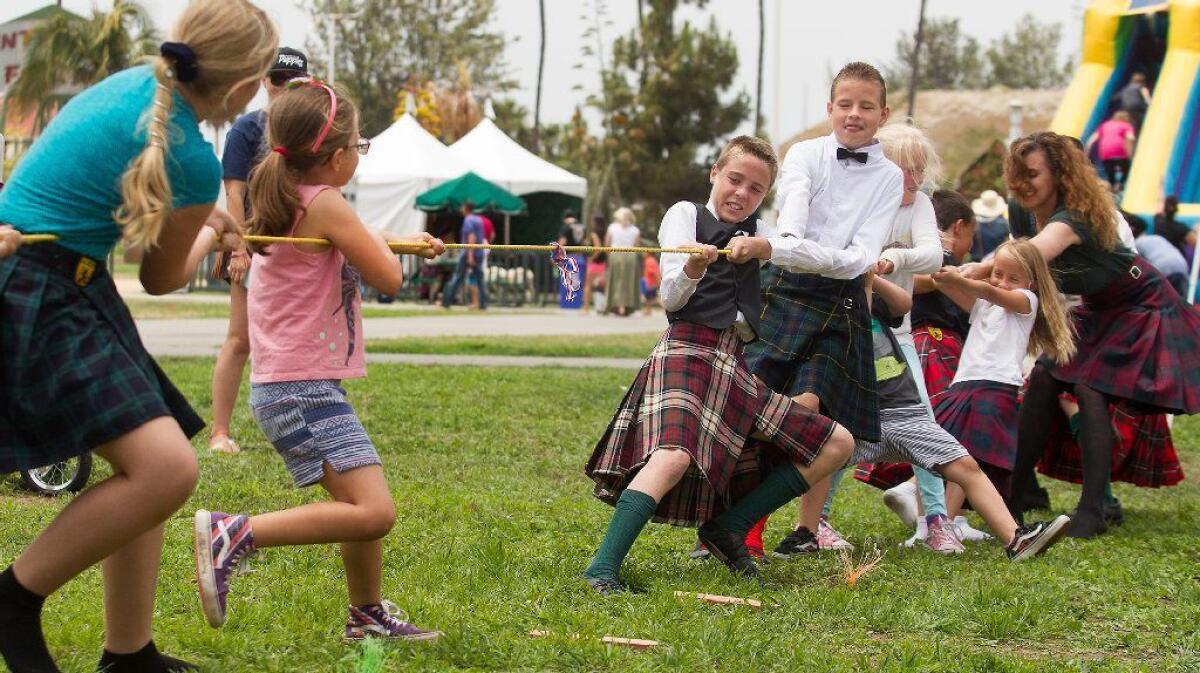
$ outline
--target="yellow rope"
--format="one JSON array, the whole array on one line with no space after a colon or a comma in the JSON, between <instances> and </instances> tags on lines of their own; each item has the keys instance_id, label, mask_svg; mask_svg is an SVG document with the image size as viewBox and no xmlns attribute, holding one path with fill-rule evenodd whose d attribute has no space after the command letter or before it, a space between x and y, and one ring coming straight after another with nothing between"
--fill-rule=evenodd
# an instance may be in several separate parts
<instances>
[{"instance_id":1,"label":"yellow rope","mask_svg":"<svg viewBox=\"0 0 1200 673\"><path fill-rule=\"evenodd\" d=\"M564 252L585 254L602 253L670 253L689 254L695 251L689 248L629 247L594 246L563 246ZM551 252L558 247L553 245L543 245L467 244L445 244L446 249L474 250L522 251ZM330 245L330 240L317 238L248 235L242 237L245 242L265 244L280 243ZM393 251L411 253L430 248L430 244L415 242L389 242L389 246ZM24 234L21 239L26 244L57 241L59 237L53 234ZM720 249L717 254L730 254L728 249Z\"/></svg>"}]
</instances>

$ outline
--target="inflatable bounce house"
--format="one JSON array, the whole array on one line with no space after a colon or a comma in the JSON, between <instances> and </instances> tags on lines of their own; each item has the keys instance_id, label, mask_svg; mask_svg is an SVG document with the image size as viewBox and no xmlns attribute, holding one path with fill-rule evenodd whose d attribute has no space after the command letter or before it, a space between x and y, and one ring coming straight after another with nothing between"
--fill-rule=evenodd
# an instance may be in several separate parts
<instances>
[{"instance_id":1,"label":"inflatable bounce house","mask_svg":"<svg viewBox=\"0 0 1200 673\"><path fill-rule=\"evenodd\" d=\"M1121 204L1123 209L1151 220L1166 195L1176 195L1180 202L1179 219L1200 223L1200 63L1200 0L1093 0L1085 12L1082 56L1078 69L1051 124L1051 131L1086 139L1118 108L1119 94L1137 72L1145 76L1152 100L1145 112Z\"/></svg>"}]
</instances>

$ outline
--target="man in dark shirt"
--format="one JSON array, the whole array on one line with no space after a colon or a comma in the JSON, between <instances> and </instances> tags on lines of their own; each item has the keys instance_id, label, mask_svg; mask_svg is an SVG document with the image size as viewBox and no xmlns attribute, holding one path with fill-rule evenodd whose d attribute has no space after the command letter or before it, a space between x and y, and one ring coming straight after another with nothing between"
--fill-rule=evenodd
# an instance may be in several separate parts
<instances>
[{"instance_id":1,"label":"man in dark shirt","mask_svg":"<svg viewBox=\"0 0 1200 673\"><path fill-rule=\"evenodd\" d=\"M1173 245L1190 261L1191 255L1191 249L1196 245L1196 235L1193 229L1185 223L1176 220L1179 202L1177 196L1171 195L1164 200L1162 212L1154 216L1154 233L1166 239Z\"/></svg>"},{"instance_id":2,"label":"man in dark shirt","mask_svg":"<svg viewBox=\"0 0 1200 673\"><path fill-rule=\"evenodd\" d=\"M1146 76L1140 72L1135 72L1128 83L1114 96L1117 109L1127 112L1131 115L1133 125L1136 130L1140 131L1145 115L1150 103L1151 95L1147 83Z\"/></svg>"}]
</instances>

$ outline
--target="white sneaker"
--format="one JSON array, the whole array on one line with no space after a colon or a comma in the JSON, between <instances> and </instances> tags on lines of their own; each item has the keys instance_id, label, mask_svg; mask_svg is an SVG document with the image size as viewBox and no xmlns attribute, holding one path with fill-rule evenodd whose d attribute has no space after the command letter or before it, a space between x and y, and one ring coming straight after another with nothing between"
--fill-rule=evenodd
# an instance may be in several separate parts
<instances>
[{"instance_id":1,"label":"white sneaker","mask_svg":"<svg viewBox=\"0 0 1200 673\"><path fill-rule=\"evenodd\" d=\"M904 522L905 526L911 529L916 526L919 518L918 513L917 491L915 483L907 481L885 491L883 498L885 505L890 509Z\"/></svg>"},{"instance_id":2,"label":"white sneaker","mask_svg":"<svg viewBox=\"0 0 1200 673\"><path fill-rule=\"evenodd\" d=\"M960 541L967 542L984 541L993 539L992 535L984 531L979 530L972 527L966 517L962 516L956 516L953 521L954 530L956 535Z\"/></svg>"},{"instance_id":3,"label":"white sneaker","mask_svg":"<svg viewBox=\"0 0 1200 673\"><path fill-rule=\"evenodd\" d=\"M901 544L905 547L912 548L918 543L922 543L928 538L928 529L926 520L922 517L917 520L914 535Z\"/></svg>"}]
</instances>

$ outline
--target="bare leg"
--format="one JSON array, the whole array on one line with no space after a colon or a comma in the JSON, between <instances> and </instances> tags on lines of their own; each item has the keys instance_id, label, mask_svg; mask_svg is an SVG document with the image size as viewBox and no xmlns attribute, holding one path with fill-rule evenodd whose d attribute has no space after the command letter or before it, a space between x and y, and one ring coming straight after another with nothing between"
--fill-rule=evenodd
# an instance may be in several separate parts
<instances>
[{"instance_id":1,"label":"bare leg","mask_svg":"<svg viewBox=\"0 0 1200 673\"><path fill-rule=\"evenodd\" d=\"M995 487L971 457L965 457L954 461L942 467L941 471L949 481L961 487L969 499L972 505L1003 544L1007 545L1012 541L1017 525L1002 498ZM951 491L947 487L947 501L951 496ZM951 503L947 502L948 510Z\"/></svg>"},{"instance_id":2,"label":"bare leg","mask_svg":"<svg viewBox=\"0 0 1200 673\"><path fill-rule=\"evenodd\" d=\"M378 540L389 532L395 520L395 508L380 465L369 465L339 474L326 465L321 485L334 497L334 501L312 503L284 510L252 516L250 520L256 546L262 548L266 547L344 542L368 542Z\"/></svg>"},{"instance_id":3,"label":"bare leg","mask_svg":"<svg viewBox=\"0 0 1200 673\"><path fill-rule=\"evenodd\" d=\"M826 480L811 481L805 474L806 481L810 484L810 490L796 502L799 516L798 526L804 526L815 533L821 513L832 484ZM820 400L814 393L803 393L793 398L797 403L815 413L819 413L820 407Z\"/></svg>"},{"instance_id":4,"label":"bare leg","mask_svg":"<svg viewBox=\"0 0 1200 673\"><path fill-rule=\"evenodd\" d=\"M946 486L946 505L949 518L952 518L959 515L964 502L968 497L961 486L957 483L951 480ZM977 463L974 468L978 469Z\"/></svg>"},{"instance_id":5,"label":"bare leg","mask_svg":"<svg viewBox=\"0 0 1200 673\"><path fill-rule=\"evenodd\" d=\"M105 629L105 649L116 654L136 653L152 639L151 627L164 532L164 526L160 524L132 541L103 560L101 568L104 585Z\"/></svg>"},{"instance_id":6,"label":"bare leg","mask_svg":"<svg viewBox=\"0 0 1200 673\"><path fill-rule=\"evenodd\" d=\"M626 487L644 493L658 502L678 483L692 463L691 456L685 451L673 449L658 449L653 452L647 462Z\"/></svg>"},{"instance_id":7,"label":"bare leg","mask_svg":"<svg viewBox=\"0 0 1200 673\"><path fill-rule=\"evenodd\" d=\"M227 337L218 355L212 379L213 421L209 441L228 435L234 406L236 402L242 378L242 374L249 354L248 322L247 313L247 290L238 283L232 283L230 290L230 313Z\"/></svg>"},{"instance_id":8,"label":"bare leg","mask_svg":"<svg viewBox=\"0 0 1200 673\"><path fill-rule=\"evenodd\" d=\"M23 586L36 594L48 596L76 575L125 547L161 524L186 501L198 479L198 468L192 447L173 418L159 417L94 451L113 466L114 475L76 496L13 564L14 571Z\"/></svg>"}]
</instances>

